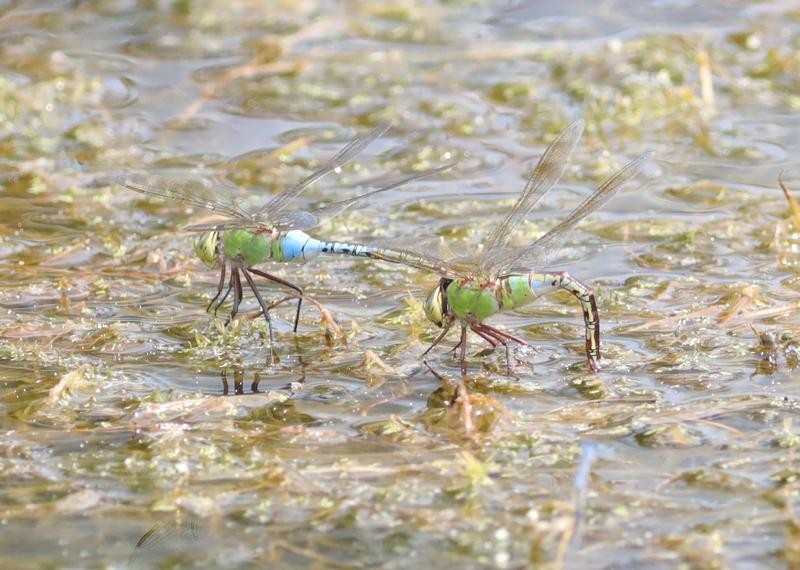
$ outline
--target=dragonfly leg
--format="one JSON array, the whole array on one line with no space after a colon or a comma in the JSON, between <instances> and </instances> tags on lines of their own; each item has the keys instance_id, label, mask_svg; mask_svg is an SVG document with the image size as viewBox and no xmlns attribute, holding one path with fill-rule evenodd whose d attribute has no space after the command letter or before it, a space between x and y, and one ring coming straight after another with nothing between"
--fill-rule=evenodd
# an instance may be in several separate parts
<instances>
[{"instance_id":1,"label":"dragonfly leg","mask_svg":"<svg viewBox=\"0 0 800 570\"><path fill-rule=\"evenodd\" d=\"M507 375L511 376L510 351L510 342L514 340L514 338L508 338L502 335L502 331L476 321L471 326L472 330L477 334L492 344L495 348L499 345L504 346L506 355L506 363Z\"/></svg>"},{"instance_id":2,"label":"dragonfly leg","mask_svg":"<svg viewBox=\"0 0 800 570\"><path fill-rule=\"evenodd\" d=\"M423 359L423 363L434 376L443 384L447 383L447 380L440 374L435 370L433 368L427 361Z\"/></svg>"},{"instance_id":3,"label":"dragonfly leg","mask_svg":"<svg viewBox=\"0 0 800 570\"><path fill-rule=\"evenodd\" d=\"M242 267L242 272L247 282L254 294L262 310L262 314L263 314L267 323L270 343L270 354L272 354L274 344L274 340L271 319L269 313L269 309L262 297L248 269Z\"/></svg>"},{"instance_id":4,"label":"dragonfly leg","mask_svg":"<svg viewBox=\"0 0 800 570\"><path fill-rule=\"evenodd\" d=\"M523 346L527 346L529 344L522 339L503 330L481 323L479 325L483 332L490 334L499 340L503 338L506 342L502 342L502 344L506 344L509 342L515 342Z\"/></svg>"},{"instance_id":5,"label":"dragonfly leg","mask_svg":"<svg viewBox=\"0 0 800 570\"><path fill-rule=\"evenodd\" d=\"M598 361L601 357L600 346L600 327L599 314L594 293L592 289L571 276L569 273L564 272L556 275L557 286L570 292L579 300L583 313L585 325L585 347L589 367L592 372L596 372L600 369Z\"/></svg>"},{"instance_id":6,"label":"dragonfly leg","mask_svg":"<svg viewBox=\"0 0 800 570\"><path fill-rule=\"evenodd\" d=\"M462 373L464 375L466 375L466 356L467 334L467 323L463 322L461 324L460 354L460 358Z\"/></svg>"},{"instance_id":7,"label":"dragonfly leg","mask_svg":"<svg viewBox=\"0 0 800 570\"><path fill-rule=\"evenodd\" d=\"M528 346L528 343L521 339L509 333L491 326L481 323L476 323L476 328L480 330L481 332L494 338L497 342L505 347L506 356L507 372L508 376L513 376L511 369L510 354L510 346L513 341L523 346ZM477 333L479 330L473 329Z\"/></svg>"},{"instance_id":8,"label":"dragonfly leg","mask_svg":"<svg viewBox=\"0 0 800 570\"><path fill-rule=\"evenodd\" d=\"M302 303L303 292L301 288L287 281L267 273L254 268L249 268L249 271L264 278L280 284L297 292L298 294L298 302L294 324L293 330L296 334L298 328L300 312Z\"/></svg>"},{"instance_id":9,"label":"dragonfly leg","mask_svg":"<svg viewBox=\"0 0 800 570\"><path fill-rule=\"evenodd\" d=\"M225 293L219 301L214 309L214 316L216 317L218 311L227 298L230 294L234 287L234 279L232 272L230 276L228 288Z\"/></svg>"},{"instance_id":10,"label":"dragonfly leg","mask_svg":"<svg viewBox=\"0 0 800 570\"><path fill-rule=\"evenodd\" d=\"M242 300L243 294L241 279L237 268L232 267L231 279L233 283L233 291L234 297L232 310L230 316L226 322L226 325L231 322L238 312L239 307Z\"/></svg>"},{"instance_id":11,"label":"dragonfly leg","mask_svg":"<svg viewBox=\"0 0 800 570\"><path fill-rule=\"evenodd\" d=\"M509 339L497 333L496 329L491 327L476 323L473 329L477 332L480 332L482 336L487 336L495 341L494 346L501 345L505 346L509 343Z\"/></svg>"},{"instance_id":12,"label":"dragonfly leg","mask_svg":"<svg viewBox=\"0 0 800 570\"><path fill-rule=\"evenodd\" d=\"M220 296L222 293L224 287L226 274L226 265L227 264L223 263L220 271L220 275L217 293L208 305L205 312L208 312Z\"/></svg>"},{"instance_id":13,"label":"dragonfly leg","mask_svg":"<svg viewBox=\"0 0 800 570\"><path fill-rule=\"evenodd\" d=\"M505 340L497 339L489 334L488 334L481 329L480 324L476 321L470 321L469 324L470 329L486 341L495 349L501 344L506 345L507 343Z\"/></svg>"},{"instance_id":14,"label":"dragonfly leg","mask_svg":"<svg viewBox=\"0 0 800 570\"><path fill-rule=\"evenodd\" d=\"M451 319L444 324L443 329L433 342L422 354L423 359L434 347L441 343L444 338L451 328L454 321Z\"/></svg>"}]
</instances>

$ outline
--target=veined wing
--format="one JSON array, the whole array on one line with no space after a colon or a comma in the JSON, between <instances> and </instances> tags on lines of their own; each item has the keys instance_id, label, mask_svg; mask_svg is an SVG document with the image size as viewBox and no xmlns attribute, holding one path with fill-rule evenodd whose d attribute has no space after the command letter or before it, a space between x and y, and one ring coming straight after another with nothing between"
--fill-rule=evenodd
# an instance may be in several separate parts
<instances>
[{"instance_id":1,"label":"veined wing","mask_svg":"<svg viewBox=\"0 0 800 570\"><path fill-rule=\"evenodd\" d=\"M370 132L353 140L320 168L293 186L274 197L256 213L256 217L265 218L278 218L281 214L301 192L314 182L347 163L354 158L368 146L382 135L390 128L390 124L381 124Z\"/></svg>"},{"instance_id":2,"label":"veined wing","mask_svg":"<svg viewBox=\"0 0 800 570\"><path fill-rule=\"evenodd\" d=\"M201 232L212 231L223 231L233 229L243 229L261 227L268 227L283 231L294 230L292 229L303 230L314 227L320 223L320 219L325 218L330 219L342 213L352 205L366 200L377 194L395 189L406 184L432 176L451 168L454 164L449 164L438 168L404 177L384 186L351 198L333 203L316 209L312 211L294 211L288 212L276 218L261 222L257 219L245 220L224 220L217 222L211 222L189 226L184 230Z\"/></svg>"},{"instance_id":3,"label":"veined wing","mask_svg":"<svg viewBox=\"0 0 800 570\"><path fill-rule=\"evenodd\" d=\"M419 247L390 247L370 246L371 250L368 257L384 261L401 264L416 268L434 272L446 277L458 278L464 275L451 266L448 262L426 251Z\"/></svg>"},{"instance_id":4,"label":"veined wing","mask_svg":"<svg viewBox=\"0 0 800 570\"><path fill-rule=\"evenodd\" d=\"M401 240L384 241L368 246L372 250L369 257L389 262L402 264L420 269L436 272L444 276L455 277L462 275L446 261L430 252L436 249L435 245L428 242L420 244L419 240L414 240L414 244L408 244ZM322 207L313 212L320 217L332 217L341 213L354 204L367 200L377 194L391 190L412 182L430 177L452 168L455 163L451 163L426 171L401 178L384 186L357 196Z\"/></svg>"},{"instance_id":5,"label":"veined wing","mask_svg":"<svg viewBox=\"0 0 800 570\"><path fill-rule=\"evenodd\" d=\"M327 174L347 163L388 130L390 125L382 124L363 136L352 141L323 166L291 188L276 196L256 212L251 213L232 201L223 201L206 198L190 189L191 185L198 182L184 181L154 176L140 177L131 176L119 182L122 186L138 192L163 198L169 200L176 200L221 214L231 219L188 226L185 230L194 232L221 231L240 228L273 227L280 230L299 229L307 229L318 224L316 216L309 212L300 211L282 214L285 209L306 187ZM220 192L209 186L212 193Z\"/></svg>"},{"instance_id":6,"label":"veined wing","mask_svg":"<svg viewBox=\"0 0 800 570\"><path fill-rule=\"evenodd\" d=\"M313 214L320 218L332 218L342 213L356 203L364 202L378 194L392 190L415 181L425 179L445 171L453 167L454 162L434 169L407 176L396 180L386 185L351 198L333 203L313 210Z\"/></svg>"},{"instance_id":7,"label":"veined wing","mask_svg":"<svg viewBox=\"0 0 800 570\"><path fill-rule=\"evenodd\" d=\"M566 237L582 219L591 213L598 210L604 205L618 192L620 188L638 174L653 155L652 151L641 155L629 163L609 178L601 185L563 220L530 245L520 248L511 248L498 254L492 266L492 270L497 273L503 273L511 271L527 271L535 264L548 260L560 247Z\"/></svg>"},{"instance_id":8,"label":"veined wing","mask_svg":"<svg viewBox=\"0 0 800 570\"><path fill-rule=\"evenodd\" d=\"M567 165L569 158L582 134L585 124L584 120L580 119L572 123L558 135L545 151L537 164L520 197L503 220L489 237L486 243L486 247L481 255L481 266L491 266L495 250L505 245L511 233L530 212L542 198L560 179Z\"/></svg>"},{"instance_id":9,"label":"veined wing","mask_svg":"<svg viewBox=\"0 0 800 570\"><path fill-rule=\"evenodd\" d=\"M144 176L136 175L130 175L118 181L121 186L143 194L159 197L169 201L176 201L181 202L240 220L248 220L249 217L245 209L238 205L235 201L229 200L224 201L205 197L191 189L201 183L195 180L181 180L165 177L148 175ZM227 190L204 183L204 188L212 194L218 194Z\"/></svg>"},{"instance_id":10,"label":"veined wing","mask_svg":"<svg viewBox=\"0 0 800 570\"><path fill-rule=\"evenodd\" d=\"M265 228L286 231L294 229L301 230L309 229L318 225L318 219L311 211L290 211L283 215L276 220L261 221L254 219L232 220L222 220L218 222L210 222L192 225L184 228L184 231L197 232L220 231L243 229Z\"/></svg>"}]
</instances>

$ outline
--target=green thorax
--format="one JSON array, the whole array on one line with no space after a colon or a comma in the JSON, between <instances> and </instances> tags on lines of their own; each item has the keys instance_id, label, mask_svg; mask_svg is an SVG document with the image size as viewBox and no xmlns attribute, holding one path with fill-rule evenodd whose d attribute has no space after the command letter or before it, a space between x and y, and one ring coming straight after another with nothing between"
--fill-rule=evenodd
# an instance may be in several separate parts
<instances>
[{"instance_id":1,"label":"green thorax","mask_svg":"<svg viewBox=\"0 0 800 570\"><path fill-rule=\"evenodd\" d=\"M210 231L199 235L195 240L194 245L194 251L198 258L209 268L216 268L220 265L220 260L217 249L220 234L216 231Z\"/></svg>"},{"instance_id":2,"label":"green thorax","mask_svg":"<svg viewBox=\"0 0 800 570\"><path fill-rule=\"evenodd\" d=\"M496 281L488 281L480 282L472 280L468 281L455 280L447 287L447 299L449 307L458 318L463 319L473 316L480 321L490 317L500 311L512 309L527 303L536 298L537 294L533 291L528 275L519 274L506 276Z\"/></svg>"},{"instance_id":3,"label":"green thorax","mask_svg":"<svg viewBox=\"0 0 800 570\"><path fill-rule=\"evenodd\" d=\"M454 280L447 288L447 302L453 313L460 319L465 319L472 316L479 320L485 319L495 314L500 308L497 298L495 285L491 283L482 285L475 281L466 281Z\"/></svg>"},{"instance_id":4,"label":"green thorax","mask_svg":"<svg viewBox=\"0 0 800 570\"><path fill-rule=\"evenodd\" d=\"M243 229L224 231L222 237L222 253L229 259L241 258L249 266L257 265L271 258L279 261L283 259L279 241L270 234L257 233Z\"/></svg>"}]
</instances>

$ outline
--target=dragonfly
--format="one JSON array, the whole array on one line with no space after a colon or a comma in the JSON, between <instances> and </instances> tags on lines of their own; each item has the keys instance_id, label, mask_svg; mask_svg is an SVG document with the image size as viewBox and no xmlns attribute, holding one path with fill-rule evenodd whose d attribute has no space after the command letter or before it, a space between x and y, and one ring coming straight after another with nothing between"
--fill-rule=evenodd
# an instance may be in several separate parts
<instances>
[{"instance_id":1,"label":"dragonfly","mask_svg":"<svg viewBox=\"0 0 800 570\"><path fill-rule=\"evenodd\" d=\"M383 124L354 139L318 169L294 185L273 197L260 208L254 209L233 200L205 197L206 193L218 195L228 191L224 188L206 187L206 192L197 192L197 181L177 180L159 176L128 176L119 182L123 187L144 194L201 208L222 216L222 220L189 226L184 230L199 233L194 243L195 254L208 268L220 270L217 292L205 310L216 312L233 292L233 298L229 322L236 316L243 298L242 277L257 300L268 327L271 351L274 340L270 310L256 284L255 277L262 278L294 291L298 299L293 330L297 332L304 292L299 286L256 267L268 261L309 260L321 253L365 257L362 246L353 243L317 240L305 232L324 220L337 216L353 205L376 195L434 175L451 168L451 164L406 176L360 195L311 210L291 209L292 203L310 185L349 162L387 131L391 125Z\"/></svg>"},{"instance_id":2,"label":"dragonfly","mask_svg":"<svg viewBox=\"0 0 800 570\"><path fill-rule=\"evenodd\" d=\"M508 332L489 325L485 321L499 312L518 308L549 292L564 290L576 297L582 309L585 327L585 351L590 371L597 372L600 368L600 318L593 289L567 272L552 272L534 269L547 263L560 248L565 238L576 225L588 215L600 208L618 192L620 188L636 176L653 154L642 154L611 176L560 222L532 243L521 247L507 245L512 233L561 177L584 129L584 120L576 120L560 133L543 153L518 200L490 235L479 254L444 259L428 252L432 249L379 247L370 252L370 257L439 273L440 281L425 299L424 308L426 318L442 330L423 354L423 358L444 339L456 322L461 324L461 337L454 350L460 349L460 363L464 373L468 330L472 332L496 349L505 346L507 365L510 374L509 347L511 343L527 345L524 340Z\"/></svg>"}]
</instances>

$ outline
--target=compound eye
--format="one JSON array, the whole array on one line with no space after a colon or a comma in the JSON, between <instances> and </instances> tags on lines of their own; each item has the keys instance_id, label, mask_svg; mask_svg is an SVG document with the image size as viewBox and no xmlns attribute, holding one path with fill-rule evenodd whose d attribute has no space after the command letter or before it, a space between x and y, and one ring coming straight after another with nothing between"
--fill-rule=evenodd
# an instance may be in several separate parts
<instances>
[{"instance_id":1,"label":"compound eye","mask_svg":"<svg viewBox=\"0 0 800 570\"><path fill-rule=\"evenodd\" d=\"M195 252L199 259L210 268L216 268L219 264L218 250L219 242L219 232L207 232L198 237L195 243Z\"/></svg>"},{"instance_id":2,"label":"compound eye","mask_svg":"<svg viewBox=\"0 0 800 570\"><path fill-rule=\"evenodd\" d=\"M427 318L437 326L441 327L443 322L442 303L442 291L440 286L437 286L429 295L424 304L424 310Z\"/></svg>"}]
</instances>

